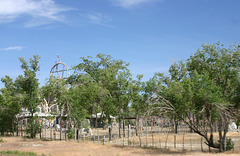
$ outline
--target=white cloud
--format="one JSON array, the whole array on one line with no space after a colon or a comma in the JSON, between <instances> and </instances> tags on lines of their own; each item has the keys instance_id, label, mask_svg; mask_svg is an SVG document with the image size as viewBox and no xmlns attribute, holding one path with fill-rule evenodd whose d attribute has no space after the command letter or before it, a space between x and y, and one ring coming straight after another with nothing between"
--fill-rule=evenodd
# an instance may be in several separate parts
<instances>
[{"instance_id":1,"label":"white cloud","mask_svg":"<svg viewBox=\"0 0 240 156\"><path fill-rule=\"evenodd\" d=\"M120 6L124 8L128 8L142 4L147 3L159 1L164 1L162 0L111 0L114 5Z\"/></svg>"},{"instance_id":2,"label":"white cloud","mask_svg":"<svg viewBox=\"0 0 240 156\"><path fill-rule=\"evenodd\" d=\"M94 13L92 14L88 14L86 15L90 23L91 23L104 26L112 28L115 28L112 26L107 24L112 20L109 16L108 16L98 13Z\"/></svg>"},{"instance_id":3,"label":"white cloud","mask_svg":"<svg viewBox=\"0 0 240 156\"><path fill-rule=\"evenodd\" d=\"M15 50L20 50L24 47L18 46L13 47L1 48L0 50L6 51Z\"/></svg>"},{"instance_id":4,"label":"white cloud","mask_svg":"<svg viewBox=\"0 0 240 156\"><path fill-rule=\"evenodd\" d=\"M32 18L31 19L30 21L25 21L25 26L35 26L47 24L52 22L55 21L63 22L64 20L64 16L60 13L71 10L73 9L57 5L54 1L55 0L0 0L0 23L8 23L13 22L19 18L25 15L27 15Z\"/></svg>"}]
</instances>

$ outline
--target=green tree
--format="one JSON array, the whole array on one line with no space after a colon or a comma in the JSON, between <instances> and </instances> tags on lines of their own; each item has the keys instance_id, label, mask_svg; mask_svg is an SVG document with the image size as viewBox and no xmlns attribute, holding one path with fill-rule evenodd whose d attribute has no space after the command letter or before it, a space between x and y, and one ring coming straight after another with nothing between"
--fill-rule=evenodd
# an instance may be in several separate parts
<instances>
[{"instance_id":1,"label":"green tree","mask_svg":"<svg viewBox=\"0 0 240 156\"><path fill-rule=\"evenodd\" d=\"M13 81L9 76L6 76L0 80L5 84L5 87L0 90L0 92L3 94L0 94L0 123L1 127L0 128L1 134L4 134L4 132L10 131L13 133L14 133L14 129L15 125L14 125L16 118L16 114L19 113L20 109L20 106L22 101L22 97L18 94L16 89L16 85Z\"/></svg>"},{"instance_id":2,"label":"green tree","mask_svg":"<svg viewBox=\"0 0 240 156\"><path fill-rule=\"evenodd\" d=\"M37 122L37 117L34 117L34 113L37 111L37 107L40 103L39 94L38 95L39 85L38 80L36 77L36 71L37 73L40 69L39 62L40 56L36 55L34 55L33 58L30 58L29 64L26 62L24 58L20 57L19 58L20 62L22 63L21 67L24 73L23 77L21 74L16 80L16 84L18 93L22 95L24 98L23 107L25 107L30 113L31 114L30 119L30 123L28 126L29 130L27 131L30 133L30 137L33 138L35 137L37 132L38 132L39 127L36 126Z\"/></svg>"},{"instance_id":3,"label":"green tree","mask_svg":"<svg viewBox=\"0 0 240 156\"><path fill-rule=\"evenodd\" d=\"M171 66L170 71L171 78L166 79L167 88L164 92L165 97L160 94L155 98L151 99L153 103L157 103L161 105L161 109L158 109L159 113L172 113L182 120L185 121L192 130L205 138L206 143L209 147L218 148L220 152L226 150L226 136L228 129L228 125L231 119L233 119L232 112L234 112L233 106L237 107L237 96L238 94L240 66L239 59L240 54L239 47L235 45L227 49L217 43L213 45L203 45L203 49L198 51L186 61L186 69L180 61L180 64L175 64ZM218 135L219 133L218 141L213 140L214 124L218 122Z\"/></svg>"},{"instance_id":4,"label":"green tree","mask_svg":"<svg viewBox=\"0 0 240 156\"><path fill-rule=\"evenodd\" d=\"M75 68L75 73L84 72L90 76L101 88L101 97L100 95L98 99L97 97L95 104L96 103L100 104L98 105L101 110L102 114L104 113L106 116L106 119L103 115L102 117L104 123L107 118L109 122L110 120L110 115L114 115L118 114L119 115L119 119L121 122L122 115L124 111L123 110L128 108L128 105L130 100L129 91L127 91L129 88L129 81L131 76L130 72L127 68L128 64L121 60L113 60L111 56L109 55L102 54L98 54L96 58L97 58L97 61L92 60L92 57L88 57L86 58L82 57L82 63L78 64ZM96 114L99 109L97 108L96 107L94 111Z\"/></svg>"},{"instance_id":5,"label":"green tree","mask_svg":"<svg viewBox=\"0 0 240 156\"><path fill-rule=\"evenodd\" d=\"M77 78L76 76L74 81L71 80L71 86L69 90L69 101L71 105L71 116L76 122L76 124L78 128L82 128L83 125L81 124L87 117L91 117L94 109L96 109L96 101L101 95L101 87L95 82L97 81L93 81L92 77L86 74L80 74Z\"/></svg>"}]
</instances>

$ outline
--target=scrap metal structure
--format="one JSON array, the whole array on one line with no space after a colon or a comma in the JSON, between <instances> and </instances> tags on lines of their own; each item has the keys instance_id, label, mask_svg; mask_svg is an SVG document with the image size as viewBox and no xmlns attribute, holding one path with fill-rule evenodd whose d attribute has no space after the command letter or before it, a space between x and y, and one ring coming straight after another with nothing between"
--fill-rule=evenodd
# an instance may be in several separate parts
<instances>
[{"instance_id":1,"label":"scrap metal structure","mask_svg":"<svg viewBox=\"0 0 240 156\"><path fill-rule=\"evenodd\" d=\"M58 56L56 64L52 67L50 72L50 76L55 76L56 78L63 79L67 79L70 75L70 70L69 68L65 63L61 62L61 60L58 54L57 53L57 58Z\"/></svg>"}]
</instances>

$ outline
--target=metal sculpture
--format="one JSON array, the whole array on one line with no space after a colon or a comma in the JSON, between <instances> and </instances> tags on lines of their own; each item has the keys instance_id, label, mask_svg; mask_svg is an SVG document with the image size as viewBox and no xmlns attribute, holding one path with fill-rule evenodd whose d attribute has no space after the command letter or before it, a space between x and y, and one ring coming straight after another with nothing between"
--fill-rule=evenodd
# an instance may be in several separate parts
<instances>
[{"instance_id":1,"label":"metal sculpture","mask_svg":"<svg viewBox=\"0 0 240 156\"><path fill-rule=\"evenodd\" d=\"M55 76L56 78L63 79L67 79L70 75L70 70L69 68L65 63L61 62L61 60L58 54L57 55L57 60L56 64L52 67L50 72L50 76Z\"/></svg>"}]
</instances>

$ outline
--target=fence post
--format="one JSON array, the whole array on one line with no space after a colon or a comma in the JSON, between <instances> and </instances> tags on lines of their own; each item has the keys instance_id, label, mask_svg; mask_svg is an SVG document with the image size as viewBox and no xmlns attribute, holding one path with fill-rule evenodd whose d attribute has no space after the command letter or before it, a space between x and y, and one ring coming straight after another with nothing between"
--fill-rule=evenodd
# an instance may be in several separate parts
<instances>
[{"instance_id":1,"label":"fence post","mask_svg":"<svg viewBox=\"0 0 240 156\"><path fill-rule=\"evenodd\" d=\"M18 117L17 119L17 137L18 135L18 130L19 126Z\"/></svg>"},{"instance_id":2,"label":"fence post","mask_svg":"<svg viewBox=\"0 0 240 156\"><path fill-rule=\"evenodd\" d=\"M79 137L79 143L81 141L82 129L82 128L81 126L79 132L80 130L79 134L80 132ZM85 139L84 140L85 142Z\"/></svg>"},{"instance_id":3,"label":"fence post","mask_svg":"<svg viewBox=\"0 0 240 156\"><path fill-rule=\"evenodd\" d=\"M128 145L129 147L129 143L130 133L130 124L128 124Z\"/></svg>"},{"instance_id":4,"label":"fence post","mask_svg":"<svg viewBox=\"0 0 240 156\"><path fill-rule=\"evenodd\" d=\"M99 143L99 129L97 129L98 141Z\"/></svg>"},{"instance_id":5,"label":"fence post","mask_svg":"<svg viewBox=\"0 0 240 156\"><path fill-rule=\"evenodd\" d=\"M105 135L103 138L103 145L105 145Z\"/></svg>"},{"instance_id":6,"label":"fence post","mask_svg":"<svg viewBox=\"0 0 240 156\"><path fill-rule=\"evenodd\" d=\"M46 118L44 124L45 124L44 128L45 126L45 140L47 138L46 133Z\"/></svg>"},{"instance_id":7,"label":"fence post","mask_svg":"<svg viewBox=\"0 0 240 156\"><path fill-rule=\"evenodd\" d=\"M125 132L123 135L123 145L124 147L125 136Z\"/></svg>"},{"instance_id":8,"label":"fence post","mask_svg":"<svg viewBox=\"0 0 240 156\"><path fill-rule=\"evenodd\" d=\"M153 130L153 119L152 117L151 123L151 127L152 139L152 145L154 148L154 143Z\"/></svg>"},{"instance_id":9,"label":"fence post","mask_svg":"<svg viewBox=\"0 0 240 156\"><path fill-rule=\"evenodd\" d=\"M52 127L50 125L50 138L52 141Z\"/></svg>"},{"instance_id":10,"label":"fence post","mask_svg":"<svg viewBox=\"0 0 240 156\"><path fill-rule=\"evenodd\" d=\"M109 142L110 142L112 138L111 139L112 134L111 136L112 131L110 126L109 129Z\"/></svg>"},{"instance_id":11,"label":"fence post","mask_svg":"<svg viewBox=\"0 0 240 156\"><path fill-rule=\"evenodd\" d=\"M147 139L148 135L148 123L146 118L146 148L148 145L148 137Z\"/></svg>"},{"instance_id":12,"label":"fence post","mask_svg":"<svg viewBox=\"0 0 240 156\"><path fill-rule=\"evenodd\" d=\"M184 138L185 132L183 132L183 142L182 140L183 148L183 152L184 150Z\"/></svg>"},{"instance_id":13,"label":"fence post","mask_svg":"<svg viewBox=\"0 0 240 156\"><path fill-rule=\"evenodd\" d=\"M65 129L65 140L67 140L66 131Z\"/></svg>"},{"instance_id":14,"label":"fence post","mask_svg":"<svg viewBox=\"0 0 240 156\"><path fill-rule=\"evenodd\" d=\"M49 139L51 139L50 126L50 121L48 119L49 124L49 128L48 126L49 132Z\"/></svg>"},{"instance_id":15,"label":"fence post","mask_svg":"<svg viewBox=\"0 0 240 156\"><path fill-rule=\"evenodd\" d=\"M74 140L77 141L77 132L76 127L74 128L75 132L75 136Z\"/></svg>"},{"instance_id":16,"label":"fence post","mask_svg":"<svg viewBox=\"0 0 240 156\"><path fill-rule=\"evenodd\" d=\"M60 115L60 142L62 139L62 119Z\"/></svg>"},{"instance_id":17,"label":"fence post","mask_svg":"<svg viewBox=\"0 0 240 156\"><path fill-rule=\"evenodd\" d=\"M21 137L23 135L22 130L22 125L23 123L21 119Z\"/></svg>"},{"instance_id":18,"label":"fence post","mask_svg":"<svg viewBox=\"0 0 240 156\"><path fill-rule=\"evenodd\" d=\"M42 124L42 120L39 121L41 121L39 129L40 133L39 134L40 140L41 138L41 130Z\"/></svg>"},{"instance_id":19,"label":"fence post","mask_svg":"<svg viewBox=\"0 0 240 156\"><path fill-rule=\"evenodd\" d=\"M176 150L176 135L174 135L174 147Z\"/></svg>"}]
</instances>

